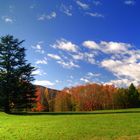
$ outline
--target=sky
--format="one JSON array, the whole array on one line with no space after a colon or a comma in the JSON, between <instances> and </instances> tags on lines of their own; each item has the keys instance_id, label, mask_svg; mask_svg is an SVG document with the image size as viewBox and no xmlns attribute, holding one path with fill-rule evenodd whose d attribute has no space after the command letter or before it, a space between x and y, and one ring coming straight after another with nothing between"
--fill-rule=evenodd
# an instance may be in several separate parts
<instances>
[{"instance_id":1,"label":"sky","mask_svg":"<svg viewBox=\"0 0 140 140\"><path fill-rule=\"evenodd\" d=\"M130 85L130 83L134 83L136 86L140 84L140 8L139 10L140 0L0 0L0 37L9 34L20 40L25 40L23 46L27 49L26 54L26 60L37 68L33 73L35 76L34 84L41 85L52 88L59 89L88 83L111 84L120 87L125 87Z\"/></svg>"}]
</instances>

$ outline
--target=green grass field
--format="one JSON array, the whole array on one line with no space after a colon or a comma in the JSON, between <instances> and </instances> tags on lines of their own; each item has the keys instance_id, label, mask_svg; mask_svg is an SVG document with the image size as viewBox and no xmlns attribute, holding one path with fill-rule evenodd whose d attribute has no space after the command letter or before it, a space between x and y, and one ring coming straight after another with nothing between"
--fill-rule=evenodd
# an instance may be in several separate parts
<instances>
[{"instance_id":1,"label":"green grass field","mask_svg":"<svg viewBox=\"0 0 140 140\"><path fill-rule=\"evenodd\" d=\"M72 115L69 113L63 113L65 114L57 113L49 113L38 115L37 113L32 115L33 114L25 115L8 115L4 113L0 113L0 140L108 140L112 139L123 140L131 140L140 139L140 109L127 109L127 110L105 111L99 111L87 113L73 113Z\"/></svg>"}]
</instances>

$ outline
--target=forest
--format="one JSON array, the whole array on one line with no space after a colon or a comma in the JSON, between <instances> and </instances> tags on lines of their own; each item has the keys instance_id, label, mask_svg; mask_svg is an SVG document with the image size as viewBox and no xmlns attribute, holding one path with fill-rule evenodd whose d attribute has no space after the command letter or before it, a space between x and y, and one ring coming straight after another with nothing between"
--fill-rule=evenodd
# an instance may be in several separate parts
<instances>
[{"instance_id":1,"label":"forest","mask_svg":"<svg viewBox=\"0 0 140 140\"><path fill-rule=\"evenodd\" d=\"M77 111L91 111L98 110L115 109L132 108L136 108L140 107L140 88L138 87L136 88L133 83L127 88L118 88L112 85L102 85L94 83L88 83L90 84L75 86L77 87L66 88L61 91L50 89L41 86L37 86L36 95L37 96L35 105L32 109L32 111L46 111L50 112Z\"/></svg>"}]
</instances>

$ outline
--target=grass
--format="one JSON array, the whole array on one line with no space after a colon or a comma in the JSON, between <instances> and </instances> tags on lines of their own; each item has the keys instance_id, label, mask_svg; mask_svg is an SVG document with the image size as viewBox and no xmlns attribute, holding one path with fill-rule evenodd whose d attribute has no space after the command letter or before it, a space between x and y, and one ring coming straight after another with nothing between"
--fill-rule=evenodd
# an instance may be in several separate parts
<instances>
[{"instance_id":1,"label":"grass","mask_svg":"<svg viewBox=\"0 0 140 140\"><path fill-rule=\"evenodd\" d=\"M9 115L4 113L0 113L0 140L115 140L113 139L120 140L135 140L140 139L140 109L128 109L124 110L119 110L111 111L113 110L101 111L76 113L72 113L72 115L69 113L43 113L40 115L37 113L33 113L18 115Z\"/></svg>"}]
</instances>

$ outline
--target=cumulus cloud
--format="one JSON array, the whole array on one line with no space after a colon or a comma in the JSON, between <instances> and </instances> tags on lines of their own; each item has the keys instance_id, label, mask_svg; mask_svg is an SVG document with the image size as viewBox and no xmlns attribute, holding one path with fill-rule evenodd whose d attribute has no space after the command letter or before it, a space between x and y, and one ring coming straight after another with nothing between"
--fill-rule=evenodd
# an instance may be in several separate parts
<instances>
[{"instance_id":1,"label":"cumulus cloud","mask_svg":"<svg viewBox=\"0 0 140 140\"><path fill-rule=\"evenodd\" d=\"M41 75L41 71L38 69L34 71L31 73L34 75Z\"/></svg>"},{"instance_id":2,"label":"cumulus cloud","mask_svg":"<svg viewBox=\"0 0 140 140\"><path fill-rule=\"evenodd\" d=\"M76 61L82 60L87 62L91 64L95 64L96 63L95 58L95 52L93 53L94 52L87 53L89 52L82 52L84 53L80 52L75 53L77 54L71 54L72 58Z\"/></svg>"},{"instance_id":3,"label":"cumulus cloud","mask_svg":"<svg viewBox=\"0 0 140 140\"><path fill-rule=\"evenodd\" d=\"M83 42L82 45L87 48L89 49L85 51L82 51L82 49L78 48L78 46L69 41L62 39L61 40L57 40L53 47L59 49L64 50L67 52L61 52L62 54L60 58L56 56L50 56L57 60L57 63L61 65L62 67L70 69L75 68L79 68L80 66L76 63L79 61L83 61L87 62L91 64L96 64L102 68L104 68L111 72L115 77L116 75L117 80L111 80L107 83L112 83L116 85L126 85L126 86L132 82L136 84L140 83L140 71L139 73L140 65L140 50L136 49L134 49L132 45L128 43L118 42L112 41L106 42L108 41L101 41L98 43L92 40L88 40ZM80 78L80 81L86 82L99 81L98 76L99 78L100 74L89 72L84 76ZM103 54L103 57L98 61L96 60L96 56L100 56L98 55ZM68 58L63 57L64 53L69 54L67 55L72 57L70 58L66 57Z\"/></svg>"},{"instance_id":4,"label":"cumulus cloud","mask_svg":"<svg viewBox=\"0 0 140 140\"><path fill-rule=\"evenodd\" d=\"M71 52L77 52L77 50L78 46L75 44L74 44L70 41L64 40L66 39L60 39L62 40L57 40L55 44L51 47L56 48L66 51Z\"/></svg>"},{"instance_id":5,"label":"cumulus cloud","mask_svg":"<svg viewBox=\"0 0 140 140\"><path fill-rule=\"evenodd\" d=\"M102 41L99 43L97 43L94 41L87 40L89 41L85 41L83 42L83 46L84 46L90 49L99 50L105 53L113 53L111 54L116 53L121 53L126 52L130 47L131 49L132 45L127 43L117 42L109 41L111 42Z\"/></svg>"},{"instance_id":6,"label":"cumulus cloud","mask_svg":"<svg viewBox=\"0 0 140 140\"><path fill-rule=\"evenodd\" d=\"M97 73L89 72L88 71L87 75L89 78L94 77L98 77L102 74Z\"/></svg>"},{"instance_id":7,"label":"cumulus cloud","mask_svg":"<svg viewBox=\"0 0 140 140\"><path fill-rule=\"evenodd\" d=\"M84 55L84 60L91 64L95 64L95 62L96 62L94 58L95 54L93 53L89 53L85 52Z\"/></svg>"},{"instance_id":8,"label":"cumulus cloud","mask_svg":"<svg viewBox=\"0 0 140 140\"><path fill-rule=\"evenodd\" d=\"M124 57L123 55L124 61L124 62L131 63L137 63L140 59L140 50L131 50L126 52L128 53L126 54L130 55L126 57L127 56ZM121 57L121 59L122 59L122 58Z\"/></svg>"},{"instance_id":9,"label":"cumulus cloud","mask_svg":"<svg viewBox=\"0 0 140 140\"><path fill-rule=\"evenodd\" d=\"M119 79L115 80L109 80L111 81L104 83L110 85L115 85L117 87L126 87L130 86L131 82L132 83L136 86L138 86L140 83L139 81L126 79Z\"/></svg>"},{"instance_id":10,"label":"cumulus cloud","mask_svg":"<svg viewBox=\"0 0 140 140\"><path fill-rule=\"evenodd\" d=\"M80 78L80 81L83 81L85 83L90 83L90 81L88 79L84 78Z\"/></svg>"},{"instance_id":11,"label":"cumulus cloud","mask_svg":"<svg viewBox=\"0 0 140 140\"><path fill-rule=\"evenodd\" d=\"M76 2L79 7L85 10L89 9L89 5L78 0Z\"/></svg>"},{"instance_id":12,"label":"cumulus cloud","mask_svg":"<svg viewBox=\"0 0 140 140\"><path fill-rule=\"evenodd\" d=\"M122 60L123 61L119 60L114 60L106 59L108 60L104 60L101 62L101 66L104 67L110 71L114 73L113 74L117 76L118 77L124 77L134 80L140 81L140 69L139 71L140 67L140 63L130 63L126 61Z\"/></svg>"},{"instance_id":13,"label":"cumulus cloud","mask_svg":"<svg viewBox=\"0 0 140 140\"><path fill-rule=\"evenodd\" d=\"M84 58L84 54L82 53L76 53L78 54L73 54L71 55L74 60L83 60Z\"/></svg>"},{"instance_id":14,"label":"cumulus cloud","mask_svg":"<svg viewBox=\"0 0 140 140\"><path fill-rule=\"evenodd\" d=\"M55 60L61 60L61 57L60 56L55 54L49 54L51 53L47 54L48 56L49 57Z\"/></svg>"},{"instance_id":15,"label":"cumulus cloud","mask_svg":"<svg viewBox=\"0 0 140 140\"><path fill-rule=\"evenodd\" d=\"M95 13L91 12L93 13L89 12L86 12L86 14L92 17L103 18L104 18L104 15L96 12Z\"/></svg>"},{"instance_id":16,"label":"cumulus cloud","mask_svg":"<svg viewBox=\"0 0 140 140\"><path fill-rule=\"evenodd\" d=\"M49 87L47 86L51 87L55 85L55 83L50 82L52 81L44 80L35 80L33 84L38 85L45 86Z\"/></svg>"},{"instance_id":17,"label":"cumulus cloud","mask_svg":"<svg viewBox=\"0 0 140 140\"><path fill-rule=\"evenodd\" d=\"M79 67L78 65L73 62L81 61L82 60L87 62L91 64L95 64L96 62L94 58L96 53L98 52L82 52L79 47L75 44L71 42L64 39L60 39L62 40L57 40L55 44L51 47L66 51L67 54L72 57L72 59L70 58L71 60L69 62L69 58L64 56L62 52L60 53L62 53L61 56L62 56L61 59L60 58L56 56L49 55L49 57L53 57L54 59L58 60L60 59L62 61L56 62L62 65L63 67L67 67L68 64L70 68L71 67ZM97 45L95 46L94 47L97 48L98 46L99 45L92 41L90 42L91 41L86 41L82 44L84 45L90 47L88 48L93 48L93 44L94 45Z\"/></svg>"},{"instance_id":18,"label":"cumulus cloud","mask_svg":"<svg viewBox=\"0 0 140 140\"><path fill-rule=\"evenodd\" d=\"M76 64L72 61L64 62L66 61L60 60L62 61L58 61L56 62L62 66L62 67L70 69L73 68L79 68L80 66Z\"/></svg>"},{"instance_id":19,"label":"cumulus cloud","mask_svg":"<svg viewBox=\"0 0 140 140\"><path fill-rule=\"evenodd\" d=\"M82 45L87 48L91 50L103 52L105 58L107 56L111 58L101 60L98 64L105 68L114 74L118 79L114 81L115 80L109 81L116 84L117 85L121 84L122 81L122 85L127 85L131 83L132 82L138 84L140 81L140 70L139 72L140 66L140 50L136 49L133 49L133 46L130 44L129 43L117 42L109 41L111 42L102 41L98 43L97 43L94 41L87 40L89 41L84 41ZM97 54L99 54L98 52ZM124 79L126 80L123 80Z\"/></svg>"},{"instance_id":20,"label":"cumulus cloud","mask_svg":"<svg viewBox=\"0 0 140 140\"><path fill-rule=\"evenodd\" d=\"M39 64L47 64L47 59L45 58L41 60L38 60L34 63Z\"/></svg>"},{"instance_id":21,"label":"cumulus cloud","mask_svg":"<svg viewBox=\"0 0 140 140\"><path fill-rule=\"evenodd\" d=\"M55 80L56 85L57 84L61 83L61 81L59 80Z\"/></svg>"},{"instance_id":22,"label":"cumulus cloud","mask_svg":"<svg viewBox=\"0 0 140 140\"><path fill-rule=\"evenodd\" d=\"M7 16L2 16L2 20L6 23L11 23L11 25L14 21L15 20L11 17Z\"/></svg>"},{"instance_id":23,"label":"cumulus cloud","mask_svg":"<svg viewBox=\"0 0 140 140\"><path fill-rule=\"evenodd\" d=\"M80 81L84 81L82 82L87 83L93 82L93 80L97 80L97 76L98 77L102 74L97 73L89 72L85 74L85 76L80 78Z\"/></svg>"},{"instance_id":24,"label":"cumulus cloud","mask_svg":"<svg viewBox=\"0 0 140 140\"><path fill-rule=\"evenodd\" d=\"M63 4L62 4L60 8L61 9L59 10L68 16L72 16L72 11L71 13L72 9L72 5L68 6L67 6Z\"/></svg>"},{"instance_id":25,"label":"cumulus cloud","mask_svg":"<svg viewBox=\"0 0 140 140\"><path fill-rule=\"evenodd\" d=\"M45 53L45 52L42 47L43 42L38 42L38 43L32 46L31 46L35 51L36 52L43 54Z\"/></svg>"},{"instance_id":26,"label":"cumulus cloud","mask_svg":"<svg viewBox=\"0 0 140 140\"><path fill-rule=\"evenodd\" d=\"M38 76L46 75L46 71L45 73L42 69L39 68L32 72L33 75L40 75Z\"/></svg>"},{"instance_id":27,"label":"cumulus cloud","mask_svg":"<svg viewBox=\"0 0 140 140\"><path fill-rule=\"evenodd\" d=\"M112 42L101 41L100 44L102 50L106 53L119 53L124 52L128 50L128 48L129 48L133 47L129 44L120 42L114 42L110 41Z\"/></svg>"},{"instance_id":28,"label":"cumulus cloud","mask_svg":"<svg viewBox=\"0 0 140 140\"><path fill-rule=\"evenodd\" d=\"M83 43L83 47L84 46L90 49L100 49L100 45L98 44L94 41L86 40L88 41L84 41Z\"/></svg>"},{"instance_id":29,"label":"cumulus cloud","mask_svg":"<svg viewBox=\"0 0 140 140\"><path fill-rule=\"evenodd\" d=\"M54 12L52 12L49 14L42 14L42 15L38 17L38 20L44 21L45 20L50 20L56 18L57 15L56 12L52 11Z\"/></svg>"}]
</instances>

